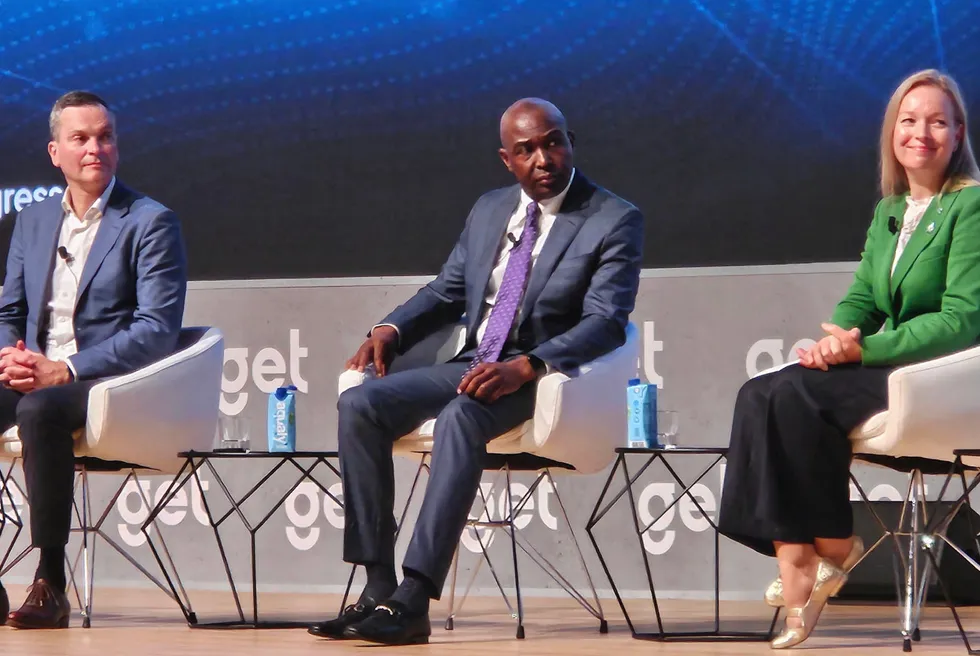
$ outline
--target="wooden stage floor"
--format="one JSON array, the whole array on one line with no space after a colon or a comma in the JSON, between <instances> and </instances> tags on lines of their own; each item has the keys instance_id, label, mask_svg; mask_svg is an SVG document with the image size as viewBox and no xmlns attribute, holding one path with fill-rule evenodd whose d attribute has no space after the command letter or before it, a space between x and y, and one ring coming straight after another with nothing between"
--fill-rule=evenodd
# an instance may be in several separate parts
<instances>
[{"instance_id":1,"label":"wooden stage floor","mask_svg":"<svg viewBox=\"0 0 980 656\"><path fill-rule=\"evenodd\" d=\"M494 655L509 654L540 654L553 656L655 654L769 654L767 643L657 643L632 639L613 599L602 602L610 621L610 634L600 635L597 622L569 600L557 598L527 598L526 639L520 642L514 638L514 624L499 597L471 597L453 632L446 632L438 622L430 645L379 649L365 643L318 640L302 630L189 629L175 606L160 591L139 589L95 589L96 608L91 629L82 629L77 613L72 618L72 629L61 631L20 631L0 626L0 653L21 656L106 656L112 654L159 656L206 656L268 654L279 656L321 653L379 655L385 653ZM814 636L799 648L839 654L902 654L897 631L898 612L891 606L833 605L826 610ZM332 595L261 594L262 612L276 618L298 620L317 619L335 614L340 598ZM923 641L914 645L915 654L966 654L947 608L928 608L923 623ZM667 601L662 605L671 630L696 629L711 621L711 602ZM753 630L766 628L770 616L762 603L730 602L723 604L724 628ZM229 619L233 607L227 593L194 591L190 594L202 621ZM980 645L980 608L962 610L967 627L976 631L976 642ZM18 605L23 598L24 586L8 586L12 604ZM649 606L638 600L628 602L640 614ZM434 616L444 617L445 604L438 604Z\"/></svg>"}]
</instances>

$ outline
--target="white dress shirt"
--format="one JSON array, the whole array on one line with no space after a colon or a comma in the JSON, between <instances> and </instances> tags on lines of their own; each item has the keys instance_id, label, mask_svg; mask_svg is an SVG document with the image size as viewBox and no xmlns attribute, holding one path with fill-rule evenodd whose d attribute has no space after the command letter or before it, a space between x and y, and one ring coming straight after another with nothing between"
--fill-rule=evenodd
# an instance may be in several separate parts
<instances>
[{"instance_id":1,"label":"white dress shirt","mask_svg":"<svg viewBox=\"0 0 980 656\"><path fill-rule=\"evenodd\" d=\"M904 214L902 227L899 235L891 270L891 275L893 275L899 260L913 233L916 229L935 196L919 200L915 200L910 195L906 197L907 204L907 208Z\"/></svg>"},{"instance_id":2,"label":"white dress shirt","mask_svg":"<svg viewBox=\"0 0 980 656\"><path fill-rule=\"evenodd\" d=\"M47 337L45 347L45 356L52 360L65 361L74 377L76 373L69 356L78 352L74 329L74 313L81 274L100 225L104 210L115 184L114 176L105 191L85 213L82 218L77 217L70 203L70 190L66 189L62 198L62 207L65 213L57 245L66 249L71 261L67 261L59 255L55 255L55 263L50 284L51 294L48 304Z\"/></svg>"}]
</instances>

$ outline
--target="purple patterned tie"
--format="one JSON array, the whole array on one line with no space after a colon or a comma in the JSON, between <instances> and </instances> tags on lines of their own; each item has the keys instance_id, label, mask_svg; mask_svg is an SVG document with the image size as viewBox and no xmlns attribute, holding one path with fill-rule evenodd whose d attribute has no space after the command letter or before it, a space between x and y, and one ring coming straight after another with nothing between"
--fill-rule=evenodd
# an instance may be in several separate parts
<instances>
[{"instance_id":1,"label":"purple patterned tie","mask_svg":"<svg viewBox=\"0 0 980 656\"><path fill-rule=\"evenodd\" d=\"M503 347L511 331L519 305L523 296L531 267L533 248L538 235L538 220L541 210L536 202L531 202L527 208L524 229L520 239L510 252L504 275L497 293L495 302L491 310L486 329L468 371L481 362L496 362Z\"/></svg>"}]
</instances>

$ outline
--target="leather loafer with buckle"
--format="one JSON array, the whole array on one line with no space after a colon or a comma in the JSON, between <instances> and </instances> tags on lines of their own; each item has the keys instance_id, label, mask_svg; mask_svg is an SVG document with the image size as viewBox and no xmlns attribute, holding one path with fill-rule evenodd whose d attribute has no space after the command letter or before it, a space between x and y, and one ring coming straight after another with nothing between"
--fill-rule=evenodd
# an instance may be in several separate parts
<instances>
[{"instance_id":1,"label":"leather loafer with buckle","mask_svg":"<svg viewBox=\"0 0 980 656\"><path fill-rule=\"evenodd\" d=\"M431 628L428 612L412 613L401 603L394 601L388 601L378 605L368 618L357 624L348 627L345 631L345 636L387 645L428 644Z\"/></svg>"},{"instance_id":2,"label":"leather loafer with buckle","mask_svg":"<svg viewBox=\"0 0 980 656\"><path fill-rule=\"evenodd\" d=\"M56 589L43 579L38 579L28 590L27 598L21 608L8 614L8 625L21 629L43 629L68 628L71 608L66 593Z\"/></svg>"},{"instance_id":3,"label":"leather loafer with buckle","mask_svg":"<svg viewBox=\"0 0 980 656\"><path fill-rule=\"evenodd\" d=\"M314 636L327 638L338 639L350 638L351 636L345 635L345 629L368 618L374 610L377 604L372 598L366 597L354 605L349 605L345 607L337 618L314 624L308 628L308 632Z\"/></svg>"}]
</instances>

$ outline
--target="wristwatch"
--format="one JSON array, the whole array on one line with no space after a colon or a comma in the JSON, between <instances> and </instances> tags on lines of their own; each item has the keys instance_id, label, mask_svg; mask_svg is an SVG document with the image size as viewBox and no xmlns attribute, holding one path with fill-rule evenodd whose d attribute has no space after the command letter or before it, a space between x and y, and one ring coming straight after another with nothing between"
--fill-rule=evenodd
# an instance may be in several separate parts
<instances>
[{"instance_id":1,"label":"wristwatch","mask_svg":"<svg viewBox=\"0 0 980 656\"><path fill-rule=\"evenodd\" d=\"M543 360L536 356L531 354L526 354L531 365L536 374L540 376L545 373L547 369L547 365Z\"/></svg>"}]
</instances>

